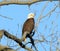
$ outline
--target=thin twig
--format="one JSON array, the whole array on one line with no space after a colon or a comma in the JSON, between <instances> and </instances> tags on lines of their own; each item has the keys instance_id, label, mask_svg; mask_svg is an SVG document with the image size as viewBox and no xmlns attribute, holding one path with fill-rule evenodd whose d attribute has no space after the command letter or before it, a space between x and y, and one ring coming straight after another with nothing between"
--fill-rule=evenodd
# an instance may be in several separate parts
<instances>
[{"instance_id":1,"label":"thin twig","mask_svg":"<svg viewBox=\"0 0 60 51\"><path fill-rule=\"evenodd\" d=\"M49 2L48 0L44 5L41 11L41 13L37 20L36 24L36 28L38 27L39 23L42 18L42 15ZM35 29L35 30L36 30L37 29Z\"/></svg>"},{"instance_id":2,"label":"thin twig","mask_svg":"<svg viewBox=\"0 0 60 51\"><path fill-rule=\"evenodd\" d=\"M12 20L14 19L6 16L4 16L0 14L0 17L6 18Z\"/></svg>"}]
</instances>

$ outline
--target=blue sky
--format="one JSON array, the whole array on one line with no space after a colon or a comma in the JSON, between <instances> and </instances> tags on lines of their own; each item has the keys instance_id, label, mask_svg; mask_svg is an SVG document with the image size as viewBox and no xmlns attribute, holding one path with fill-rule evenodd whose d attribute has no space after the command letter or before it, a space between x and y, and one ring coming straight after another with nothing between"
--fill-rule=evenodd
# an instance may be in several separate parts
<instances>
[{"instance_id":1,"label":"blue sky","mask_svg":"<svg viewBox=\"0 0 60 51\"><path fill-rule=\"evenodd\" d=\"M20 38L21 38L21 32L22 34L21 30L22 31L23 24L27 18L27 15L32 12L34 13L35 11L36 14L34 20L35 18L35 21L36 23L39 16L41 13L41 11L46 2L42 1L44 2L40 2L33 4L29 7L27 6L29 5L13 5L15 4L9 5L5 5L0 7L0 15L7 16L8 17L13 19L11 20L6 18L2 18L4 17L0 16L0 31L2 29L6 30L12 34L14 34L16 36L17 33L17 37ZM56 36L59 36L60 32L59 33L60 29L60 23L59 25L60 21L60 16L58 12L60 11L59 7L57 7L55 11L51 13L51 14L50 18L49 15L42 19L41 20L38 26L37 30L39 34L40 35L44 35L44 37L48 40L52 40L50 39L52 38L47 36L53 33L52 32L53 30L55 34L57 30L58 31L58 35ZM49 2L47 6L43 12L42 16L43 14L43 16L47 14L48 12L54 8L55 4L57 5L58 3L58 1L53 1L55 2ZM13 41L15 45L16 44L13 40L11 44L11 42L6 42L9 41L5 39L7 39L4 35L1 42L1 44L7 45L7 43L11 45L13 45ZM37 43L36 46L37 47L39 51L43 51L41 50L45 51L43 47L42 47L40 43ZM46 49L46 51L49 51L50 49L49 50L50 46L51 45L49 45L44 42L42 43ZM37 35L38 36L38 35L36 32L34 38L33 36L34 39L38 39ZM55 51L55 49L53 46L54 51ZM22 51L25 49L21 49ZM40 38L42 37L39 37L39 39ZM53 21L53 25L52 23ZM19 27L18 28L18 26L19 26ZM35 38L35 37L36 37L37 38ZM54 40L55 40L55 39L54 38ZM3 42L3 40L4 40L4 41ZM16 47L15 46L15 48L16 48ZM18 49L18 51L19 51L19 50Z\"/></svg>"}]
</instances>

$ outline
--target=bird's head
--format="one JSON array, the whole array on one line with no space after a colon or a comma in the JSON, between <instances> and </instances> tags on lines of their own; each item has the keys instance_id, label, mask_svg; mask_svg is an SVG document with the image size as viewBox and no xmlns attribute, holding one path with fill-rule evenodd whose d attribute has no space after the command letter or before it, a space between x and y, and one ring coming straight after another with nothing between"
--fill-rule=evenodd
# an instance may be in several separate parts
<instances>
[{"instance_id":1,"label":"bird's head","mask_svg":"<svg viewBox=\"0 0 60 51\"><path fill-rule=\"evenodd\" d=\"M29 15L28 13L28 20L30 18L34 18L35 14L34 13L30 13Z\"/></svg>"}]
</instances>

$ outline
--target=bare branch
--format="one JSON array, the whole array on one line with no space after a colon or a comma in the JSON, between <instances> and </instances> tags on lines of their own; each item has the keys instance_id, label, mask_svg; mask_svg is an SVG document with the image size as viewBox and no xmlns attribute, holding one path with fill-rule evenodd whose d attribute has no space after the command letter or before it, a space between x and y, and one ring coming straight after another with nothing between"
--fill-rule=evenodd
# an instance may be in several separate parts
<instances>
[{"instance_id":1,"label":"bare branch","mask_svg":"<svg viewBox=\"0 0 60 51\"><path fill-rule=\"evenodd\" d=\"M41 13L37 20L36 24L36 28L37 28L40 21L42 17L42 15L49 2L48 0L43 7L41 11Z\"/></svg>"},{"instance_id":2,"label":"bare branch","mask_svg":"<svg viewBox=\"0 0 60 51\"><path fill-rule=\"evenodd\" d=\"M6 18L12 20L14 19L6 16L4 16L0 14L1 17Z\"/></svg>"},{"instance_id":3,"label":"bare branch","mask_svg":"<svg viewBox=\"0 0 60 51\"><path fill-rule=\"evenodd\" d=\"M13 0L11 1L6 1L0 2L0 6L5 5L13 4L24 5L30 5L34 3L42 1L43 0L34 0L30 1L32 0L24 1L21 0L21 1L16 0L18 1Z\"/></svg>"},{"instance_id":4,"label":"bare branch","mask_svg":"<svg viewBox=\"0 0 60 51\"><path fill-rule=\"evenodd\" d=\"M48 12L50 13L48 13L44 16L42 16L42 14L48 3L49 2L47 2L43 9L42 10L42 11L38 19L37 18L38 22L37 20L36 25L37 28L39 24L41 19L46 17L54 11L55 11L55 10L58 6L57 4L53 9Z\"/></svg>"},{"instance_id":5,"label":"bare branch","mask_svg":"<svg viewBox=\"0 0 60 51\"><path fill-rule=\"evenodd\" d=\"M46 17L54 11L55 11L55 10L58 6L57 4L53 9L48 12L50 13L48 13L44 16L41 18L45 18Z\"/></svg>"},{"instance_id":6,"label":"bare branch","mask_svg":"<svg viewBox=\"0 0 60 51\"><path fill-rule=\"evenodd\" d=\"M9 46L4 46L0 44L0 51L16 51L14 50L13 49L8 47Z\"/></svg>"},{"instance_id":7,"label":"bare branch","mask_svg":"<svg viewBox=\"0 0 60 51\"><path fill-rule=\"evenodd\" d=\"M23 48L30 51L34 51L30 48L29 48L22 43L21 39L20 39L13 35L4 30L0 30L1 31L3 31L4 35L8 38L14 40L16 42Z\"/></svg>"}]
</instances>

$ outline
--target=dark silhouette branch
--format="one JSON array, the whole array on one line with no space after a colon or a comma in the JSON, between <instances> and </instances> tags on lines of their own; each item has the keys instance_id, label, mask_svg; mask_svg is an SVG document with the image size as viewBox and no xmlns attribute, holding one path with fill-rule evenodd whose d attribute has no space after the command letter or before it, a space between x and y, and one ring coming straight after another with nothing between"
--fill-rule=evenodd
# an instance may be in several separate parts
<instances>
[{"instance_id":1,"label":"dark silhouette branch","mask_svg":"<svg viewBox=\"0 0 60 51\"><path fill-rule=\"evenodd\" d=\"M23 48L30 51L34 51L30 48L29 48L22 43L21 39L20 39L13 35L9 33L5 30L0 30L1 31L3 31L4 35L8 38L14 40L16 42Z\"/></svg>"}]
</instances>

